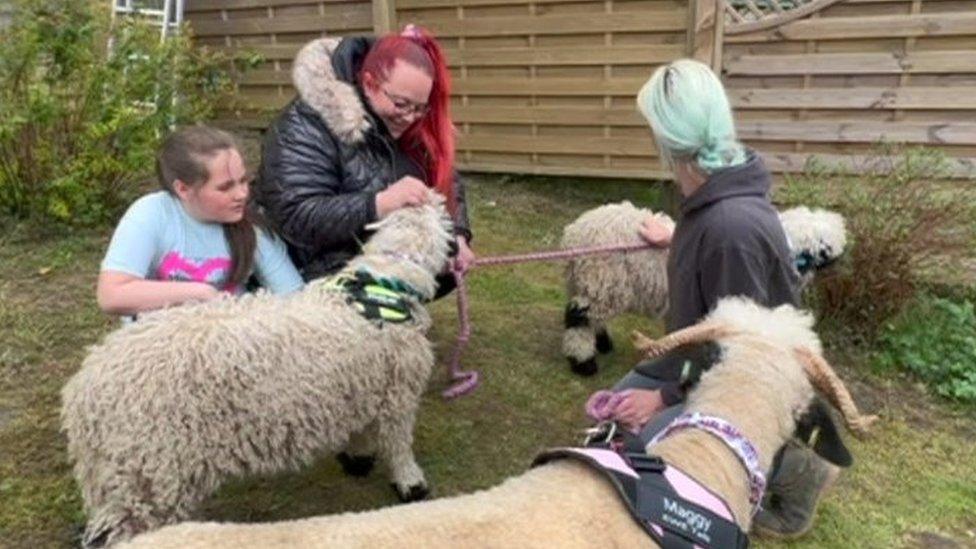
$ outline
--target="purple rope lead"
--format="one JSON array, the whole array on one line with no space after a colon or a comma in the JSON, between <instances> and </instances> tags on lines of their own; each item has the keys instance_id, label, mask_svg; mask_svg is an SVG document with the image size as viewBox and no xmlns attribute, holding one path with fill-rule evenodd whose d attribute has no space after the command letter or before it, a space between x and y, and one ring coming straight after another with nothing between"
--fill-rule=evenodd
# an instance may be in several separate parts
<instances>
[{"instance_id":1,"label":"purple rope lead","mask_svg":"<svg viewBox=\"0 0 976 549\"><path fill-rule=\"evenodd\" d=\"M453 384L441 394L446 399L451 399L470 393L480 383L480 375L478 371L461 371L461 357L470 339L471 331L469 315L469 305L465 277L468 272L453 268L452 272L456 283L459 329L455 347L448 368L448 378ZM532 253L526 254L477 258L468 270L474 267L521 263L525 262L561 260L592 255L606 255L614 253L624 253L649 249L654 246L645 242L633 244L621 244Z\"/></svg>"}]
</instances>

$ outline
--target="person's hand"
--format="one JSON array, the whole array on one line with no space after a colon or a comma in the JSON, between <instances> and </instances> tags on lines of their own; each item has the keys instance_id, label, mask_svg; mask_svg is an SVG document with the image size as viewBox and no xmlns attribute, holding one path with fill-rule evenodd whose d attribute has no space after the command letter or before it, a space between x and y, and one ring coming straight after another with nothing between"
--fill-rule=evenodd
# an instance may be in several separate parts
<instances>
[{"instance_id":1,"label":"person's hand","mask_svg":"<svg viewBox=\"0 0 976 549\"><path fill-rule=\"evenodd\" d=\"M192 286L191 296L190 300L203 302L212 300L217 298L221 295L221 291L208 283L198 282L189 282Z\"/></svg>"},{"instance_id":2,"label":"person's hand","mask_svg":"<svg viewBox=\"0 0 976 549\"><path fill-rule=\"evenodd\" d=\"M466 272L474 263L476 256L467 243L467 239L463 236L457 236L458 251L454 259L454 268L462 272Z\"/></svg>"},{"instance_id":3,"label":"person's hand","mask_svg":"<svg viewBox=\"0 0 976 549\"><path fill-rule=\"evenodd\" d=\"M378 217L382 218L396 210L406 206L418 206L429 201L429 190L423 181L411 176L405 176L394 183L376 195L376 209Z\"/></svg>"},{"instance_id":4,"label":"person's hand","mask_svg":"<svg viewBox=\"0 0 976 549\"><path fill-rule=\"evenodd\" d=\"M669 228L653 217L649 217L644 220L639 228L639 233L647 242L656 247L664 248L670 246L671 240L673 233L673 229Z\"/></svg>"},{"instance_id":5,"label":"person's hand","mask_svg":"<svg viewBox=\"0 0 976 549\"><path fill-rule=\"evenodd\" d=\"M622 392L621 399L614 409L614 417L619 423L632 432L637 432L652 418L665 407L660 390L631 389Z\"/></svg>"}]
</instances>

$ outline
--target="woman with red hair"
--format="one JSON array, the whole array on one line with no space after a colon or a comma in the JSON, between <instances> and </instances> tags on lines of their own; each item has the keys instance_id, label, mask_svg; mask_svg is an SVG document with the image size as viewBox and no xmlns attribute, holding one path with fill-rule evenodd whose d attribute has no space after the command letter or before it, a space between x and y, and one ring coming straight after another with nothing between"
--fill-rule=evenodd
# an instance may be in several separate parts
<instances>
[{"instance_id":1,"label":"woman with red hair","mask_svg":"<svg viewBox=\"0 0 976 549\"><path fill-rule=\"evenodd\" d=\"M288 244L290 255L306 281L333 273L359 252L360 245L368 236L365 227L400 208L424 202L431 187L447 197L448 208L454 218L458 247L457 266L464 269L475 259L469 245L471 238L462 184L454 169L454 131L449 112L450 80L442 50L432 36L422 28L408 25L402 33L376 37L321 38L306 44L295 58L292 75L298 95L279 115L265 135L255 198L271 223ZM453 287L453 279L446 275L439 278L441 296Z\"/></svg>"}]
</instances>

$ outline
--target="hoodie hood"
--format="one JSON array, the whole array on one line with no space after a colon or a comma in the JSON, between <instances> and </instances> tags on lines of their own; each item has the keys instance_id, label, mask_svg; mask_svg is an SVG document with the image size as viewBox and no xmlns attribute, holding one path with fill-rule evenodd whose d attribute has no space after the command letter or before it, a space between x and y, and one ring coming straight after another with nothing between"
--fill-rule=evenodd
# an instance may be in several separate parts
<instances>
[{"instance_id":1,"label":"hoodie hood","mask_svg":"<svg viewBox=\"0 0 976 549\"><path fill-rule=\"evenodd\" d=\"M693 194L682 201L681 208L682 215L686 215L711 204L730 197L747 196L768 197L771 187L771 177L760 156L752 150L747 150L747 161L738 166L718 170L710 174L705 184Z\"/></svg>"}]
</instances>

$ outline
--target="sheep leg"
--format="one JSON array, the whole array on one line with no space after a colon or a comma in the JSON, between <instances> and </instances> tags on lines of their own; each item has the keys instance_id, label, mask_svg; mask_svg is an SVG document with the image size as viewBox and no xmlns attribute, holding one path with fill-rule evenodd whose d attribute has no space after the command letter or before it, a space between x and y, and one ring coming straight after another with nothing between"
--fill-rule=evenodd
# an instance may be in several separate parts
<instances>
[{"instance_id":1,"label":"sheep leg","mask_svg":"<svg viewBox=\"0 0 976 549\"><path fill-rule=\"evenodd\" d=\"M563 336L563 353L567 358L573 372L583 376L592 376L599 370L595 359L598 349L598 334L589 315L589 307L579 299L573 299L567 304L564 321L565 329Z\"/></svg>"},{"instance_id":2,"label":"sheep leg","mask_svg":"<svg viewBox=\"0 0 976 549\"><path fill-rule=\"evenodd\" d=\"M151 518L144 507L134 504L127 506L116 503L105 503L90 512L90 519L86 526L81 542L81 546L86 549L108 547L131 538L145 531L151 530L162 525L159 521Z\"/></svg>"},{"instance_id":3,"label":"sheep leg","mask_svg":"<svg viewBox=\"0 0 976 549\"><path fill-rule=\"evenodd\" d=\"M613 342L607 331L606 326L601 323L596 330L595 342L596 350L601 354L606 354L612 352L614 347Z\"/></svg>"},{"instance_id":4,"label":"sheep leg","mask_svg":"<svg viewBox=\"0 0 976 549\"><path fill-rule=\"evenodd\" d=\"M378 437L376 441L379 457L389 468L392 484L402 502L407 502L425 499L430 492L422 470L416 462L412 449L414 421L416 406L408 412L397 415L390 413L382 415L377 422Z\"/></svg>"},{"instance_id":5,"label":"sheep leg","mask_svg":"<svg viewBox=\"0 0 976 549\"><path fill-rule=\"evenodd\" d=\"M352 434L345 450L337 455L337 459L347 475L358 477L366 477L374 467L376 459L377 424L374 422L359 432Z\"/></svg>"}]
</instances>

